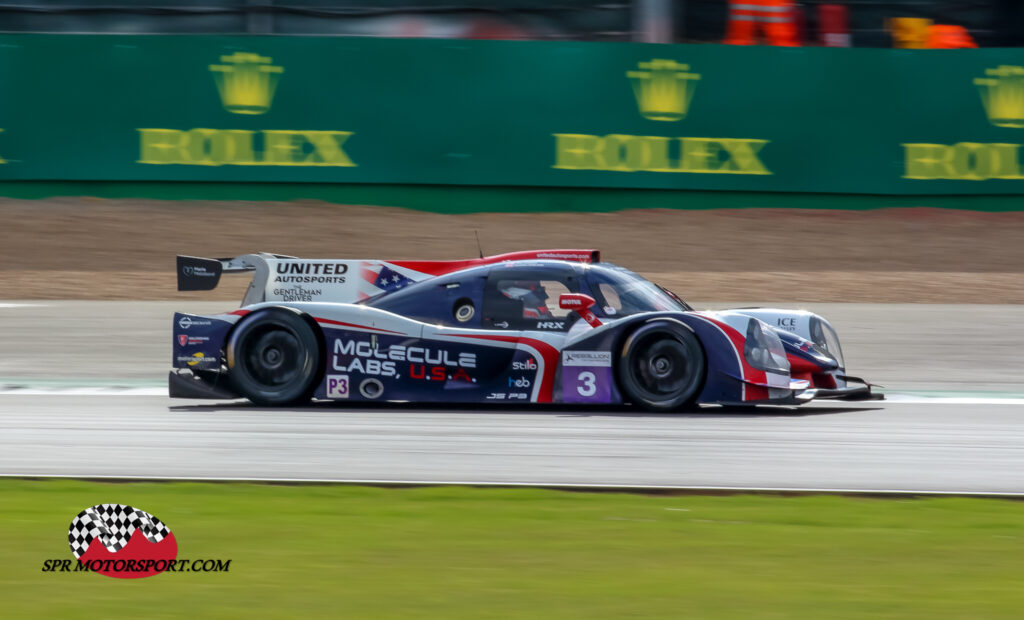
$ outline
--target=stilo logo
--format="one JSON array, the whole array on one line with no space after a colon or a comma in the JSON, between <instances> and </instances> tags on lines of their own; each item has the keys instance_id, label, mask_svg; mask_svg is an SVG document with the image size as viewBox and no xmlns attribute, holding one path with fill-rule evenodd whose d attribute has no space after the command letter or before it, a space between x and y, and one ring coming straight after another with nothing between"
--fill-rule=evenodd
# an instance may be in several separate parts
<instances>
[{"instance_id":1,"label":"stilo logo","mask_svg":"<svg viewBox=\"0 0 1024 620\"><path fill-rule=\"evenodd\" d=\"M178 551L177 544L173 534L161 521L151 514L127 505L115 504L99 504L83 510L71 523L68 536L70 548L80 564L92 572L118 578L138 578L156 575L174 566Z\"/></svg>"},{"instance_id":2,"label":"stilo logo","mask_svg":"<svg viewBox=\"0 0 1024 620\"><path fill-rule=\"evenodd\" d=\"M188 335L186 334L180 334L179 336L178 334L178 339L180 346L186 346L188 341Z\"/></svg>"}]
</instances>

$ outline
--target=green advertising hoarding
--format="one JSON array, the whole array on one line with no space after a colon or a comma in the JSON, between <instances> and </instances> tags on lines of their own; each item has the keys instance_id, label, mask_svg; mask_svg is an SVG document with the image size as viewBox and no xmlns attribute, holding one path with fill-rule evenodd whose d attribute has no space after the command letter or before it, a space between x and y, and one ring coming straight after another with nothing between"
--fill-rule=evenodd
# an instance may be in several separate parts
<instances>
[{"instance_id":1,"label":"green advertising hoarding","mask_svg":"<svg viewBox=\"0 0 1024 620\"><path fill-rule=\"evenodd\" d=\"M918 50L733 47L728 46L295 37L0 35L0 67L6 95L0 99L0 180L189 181L367 183L830 192L878 194L1024 194L1020 149L1024 141L1024 49Z\"/></svg>"}]
</instances>

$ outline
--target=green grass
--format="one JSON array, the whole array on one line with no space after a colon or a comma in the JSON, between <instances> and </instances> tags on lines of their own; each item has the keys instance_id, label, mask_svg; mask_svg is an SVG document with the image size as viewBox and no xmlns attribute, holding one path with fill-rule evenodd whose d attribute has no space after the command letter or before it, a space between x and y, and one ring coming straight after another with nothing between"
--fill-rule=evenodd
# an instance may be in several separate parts
<instances>
[{"instance_id":1,"label":"green grass","mask_svg":"<svg viewBox=\"0 0 1024 620\"><path fill-rule=\"evenodd\" d=\"M863 499L836 497L690 496L673 497L575 493L539 490L443 488L385 489L343 486L286 486L186 483L112 483L0 480L0 615L6 618L208 618L268 617L419 618L1019 618L1024 610L1024 503L981 499ZM65 538L70 520L85 507L106 502L130 504L155 514L171 528L179 542L179 557L231 559L229 573L177 573L130 581L83 573L42 573L44 559L71 557Z\"/></svg>"}]
</instances>

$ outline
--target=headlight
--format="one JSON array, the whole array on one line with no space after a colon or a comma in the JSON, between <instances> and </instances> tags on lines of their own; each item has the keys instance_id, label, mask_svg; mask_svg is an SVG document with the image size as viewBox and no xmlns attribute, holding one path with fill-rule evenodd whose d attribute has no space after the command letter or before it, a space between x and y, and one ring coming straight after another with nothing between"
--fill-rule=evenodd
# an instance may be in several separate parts
<instances>
[{"instance_id":1,"label":"headlight","mask_svg":"<svg viewBox=\"0 0 1024 620\"><path fill-rule=\"evenodd\" d=\"M782 374L789 374L789 365L781 339L767 325L756 319L750 319L747 326L744 353L747 362L756 369Z\"/></svg>"},{"instance_id":2,"label":"headlight","mask_svg":"<svg viewBox=\"0 0 1024 620\"><path fill-rule=\"evenodd\" d=\"M832 326L818 316L812 316L810 320L810 332L812 341L820 351L833 358L839 364L840 368L845 368L844 360L838 337Z\"/></svg>"}]
</instances>

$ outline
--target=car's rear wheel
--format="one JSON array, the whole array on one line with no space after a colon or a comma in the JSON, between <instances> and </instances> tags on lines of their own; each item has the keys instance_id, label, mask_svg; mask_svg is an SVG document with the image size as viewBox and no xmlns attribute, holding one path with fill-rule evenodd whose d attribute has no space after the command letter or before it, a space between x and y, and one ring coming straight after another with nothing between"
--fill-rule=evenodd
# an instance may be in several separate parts
<instances>
[{"instance_id":1,"label":"car's rear wheel","mask_svg":"<svg viewBox=\"0 0 1024 620\"><path fill-rule=\"evenodd\" d=\"M227 350L228 379L235 391L258 405L284 405L309 401L321 373L321 348L315 330L300 313L286 308L270 308L252 313L235 329L229 340Z\"/></svg>"},{"instance_id":2,"label":"car's rear wheel","mask_svg":"<svg viewBox=\"0 0 1024 620\"><path fill-rule=\"evenodd\" d=\"M618 375L621 388L629 401L645 410L660 412L674 411L694 403L704 382L706 371L706 358L698 338L694 333L684 326L665 322L658 322L644 325L629 335L624 344L618 367Z\"/></svg>"}]
</instances>

